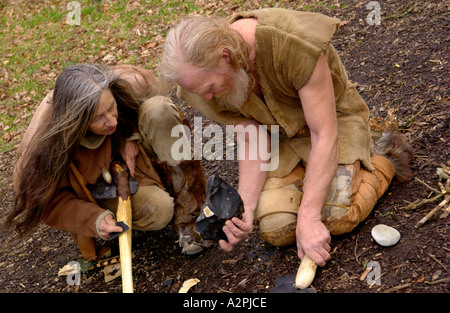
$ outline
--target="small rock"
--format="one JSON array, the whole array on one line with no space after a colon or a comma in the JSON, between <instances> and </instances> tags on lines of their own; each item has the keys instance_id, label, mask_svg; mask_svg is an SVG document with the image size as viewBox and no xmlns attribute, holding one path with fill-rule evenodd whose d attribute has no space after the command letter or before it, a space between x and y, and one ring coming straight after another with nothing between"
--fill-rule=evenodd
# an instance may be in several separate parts
<instances>
[{"instance_id":1,"label":"small rock","mask_svg":"<svg viewBox=\"0 0 450 313\"><path fill-rule=\"evenodd\" d=\"M174 280L173 278L170 278L168 279L161 284L162 287L168 286L172 285L172 284Z\"/></svg>"},{"instance_id":2,"label":"small rock","mask_svg":"<svg viewBox=\"0 0 450 313\"><path fill-rule=\"evenodd\" d=\"M391 246L396 244L400 239L401 235L399 231L392 227L383 224L379 224L372 228L371 234L375 241L382 246Z\"/></svg>"}]
</instances>

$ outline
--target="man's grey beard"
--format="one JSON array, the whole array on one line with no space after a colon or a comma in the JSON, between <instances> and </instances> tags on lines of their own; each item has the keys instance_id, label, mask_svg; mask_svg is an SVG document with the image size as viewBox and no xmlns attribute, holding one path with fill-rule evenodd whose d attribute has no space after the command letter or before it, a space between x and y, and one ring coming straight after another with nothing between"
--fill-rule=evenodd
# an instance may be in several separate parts
<instances>
[{"instance_id":1,"label":"man's grey beard","mask_svg":"<svg viewBox=\"0 0 450 313\"><path fill-rule=\"evenodd\" d=\"M234 82L234 86L232 88L227 94L223 96L219 96L215 97L216 103L223 108L228 109L234 111L241 108L243 104L247 102L250 92L250 78L248 74L243 68L232 74L232 78Z\"/></svg>"}]
</instances>

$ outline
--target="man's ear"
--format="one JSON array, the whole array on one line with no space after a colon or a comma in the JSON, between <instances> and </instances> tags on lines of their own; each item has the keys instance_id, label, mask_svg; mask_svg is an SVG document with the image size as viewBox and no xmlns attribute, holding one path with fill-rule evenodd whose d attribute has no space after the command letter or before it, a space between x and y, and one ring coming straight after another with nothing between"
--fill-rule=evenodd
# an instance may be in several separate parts
<instances>
[{"instance_id":1,"label":"man's ear","mask_svg":"<svg viewBox=\"0 0 450 313\"><path fill-rule=\"evenodd\" d=\"M222 58L229 64L231 64L231 58L229 50L226 48L224 48L222 54Z\"/></svg>"}]
</instances>

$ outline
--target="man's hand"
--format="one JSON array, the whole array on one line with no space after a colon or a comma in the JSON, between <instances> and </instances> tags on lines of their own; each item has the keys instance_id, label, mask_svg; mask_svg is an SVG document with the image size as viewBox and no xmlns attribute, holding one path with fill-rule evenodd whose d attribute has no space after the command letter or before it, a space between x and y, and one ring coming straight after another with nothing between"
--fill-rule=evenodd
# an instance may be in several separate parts
<instances>
[{"instance_id":1,"label":"man's hand","mask_svg":"<svg viewBox=\"0 0 450 313\"><path fill-rule=\"evenodd\" d=\"M99 223L98 230L100 235L105 238L108 238L110 233L115 232L121 232L123 231L122 227L118 226L116 226L116 222L112 216L112 215L109 214L105 216L105 218Z\"/></svg>"},{"instance_id":2,"label":"man's hand","mask_svg":"<svg viewBox=\"0 0 450 313\"><path fill-rule=\"evenodd\" d=\"M303 258L305 254L318 265L322 267L331 259L330 253L330 247L331 237L329 231L321 221L320 218L312 219L314 218L305 218L299 217L297 223L296 234L298 254L299 258Z\"/></svg>"},{"instance_id":3,"label":"man's hand","mask_svg":"<svg viewBox=\"0 0 450 313\"><path fill-rule=\"evenodd\" d=\"M241 219L236 218L226 221L223 230L227 237L228 241L220 240L219 243L222 249L229 252L233 249L233 246L248 236L253 231L253 223L255 211L262 188L267 177L267 171L262 171L261 166L270 163L270 160L262 160L258 152L256 160L254 160L250 157L253 152L258 150L258 145L265 143L270 149L270 135L265 131L260 131L259 124L256 120L246 120L236 126L237 140L239 148L239 182L238 191L244 203L244 212ZM250 140L249 132L244 130L254 126L257 131L257 140Z\"/></svg>"},{"instance_id":4,"label":"man's hand","mask_svg":"<svg viewBox=\"0 0 450 313\"><path fill-rule=\"evenodd\" d=\"M232 251L234 245L244 239L252 232L253 228L253 218L252 214L244 212L242 219L237 219L239 218L234 217L230 220L226 221L225 226L224 224L223 230L227 237L228 241L220 240L219 243L222 249L228 252Z\"/></svg>"},{"instance_id":5,"label":"man's hand","mask_svg":"<svg viewBox=\"0 0 450 313\"><path fill-rule=\"evenodd\" d=\"M124 148L121 152L121 155L124 161L125 161L128 168L131 176L134 176L135 172L135 167L136 157L139 153L139 149L135 141L127 141L125 144Z\"/></svg>"}]
</instances>

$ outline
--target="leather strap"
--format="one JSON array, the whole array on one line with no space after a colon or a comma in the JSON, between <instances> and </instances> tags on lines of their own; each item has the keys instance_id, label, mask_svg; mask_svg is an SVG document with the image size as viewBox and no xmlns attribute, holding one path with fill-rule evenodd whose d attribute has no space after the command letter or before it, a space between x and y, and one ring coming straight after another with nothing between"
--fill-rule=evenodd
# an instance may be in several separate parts
<instances>
[{"instance_id":1,"label":"leather strap","mask_svg":"<svg viewBox=\"0 0 450 313\"><path fill-rule=\"evenodd\" d=\"M255 220L258 222L265 216L277 213L286 213L297 214L300 204L303 193L300 191L282 188L276 188L278 189L273 189L262 191L259 200L257 208L255 214Z\"/></svg>"},{"instance_id":2,"label":"leather strap","mask_svg":"<svg viewBox=\"0 0 450 313\"><path fill-rule=\"evenodd\" d=\"M96 201L90 192L86 187L87 183L84 178L73 163L71 161L69 171L68 170L69 175L69 180L72 187L75 191L78 197L86 201L89 201L96 204L98 203Z\"/></svg>"}]
</instances>

